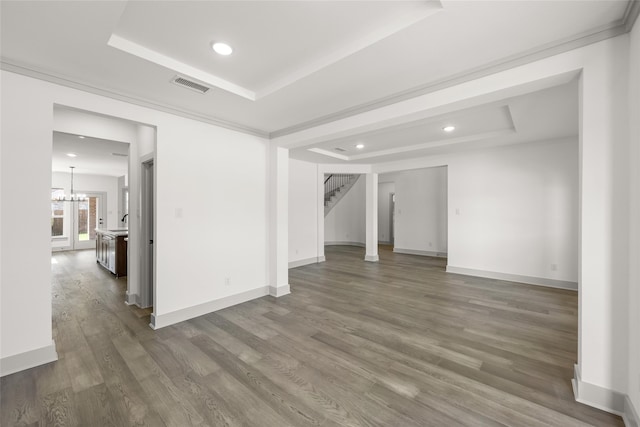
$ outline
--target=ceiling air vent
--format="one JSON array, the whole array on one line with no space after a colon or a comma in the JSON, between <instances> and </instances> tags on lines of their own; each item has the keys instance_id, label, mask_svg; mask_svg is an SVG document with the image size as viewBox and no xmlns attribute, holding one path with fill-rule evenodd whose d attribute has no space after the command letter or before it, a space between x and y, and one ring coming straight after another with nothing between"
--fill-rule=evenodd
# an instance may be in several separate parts
<instances>
[{"instance_id":1,"label":"ceiling air vent","mask_svg":"<svg viewBox=\"0 0 640 427\"><path fill-rule=\"evenodd\" d=\"M180 76L175 76L171 81L171 83L175 84L199 93L204 94L210 90L211 88L196 82L192 81Z\"/></svg>"},{"instance_id":2,"label":"ceiling air vent","mask_svg":"<svg viewBox=\"0 0 640 427\"><path fill-rule=\"evenodd\" d=\"M333 149L336 151L340 152L344 152L347 150L337 147Z\"/></svg>"}]
</instances>

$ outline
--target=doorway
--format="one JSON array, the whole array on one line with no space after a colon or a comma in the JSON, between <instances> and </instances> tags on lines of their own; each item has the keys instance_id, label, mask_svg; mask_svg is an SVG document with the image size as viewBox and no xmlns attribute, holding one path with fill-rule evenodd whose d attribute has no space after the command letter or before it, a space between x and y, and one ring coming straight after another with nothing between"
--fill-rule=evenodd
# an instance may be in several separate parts
<instances>
[{"instance_id":1,"label":"doorway","mask_svg":"<svg viewBox=\"0 0 640 427\"><path fill-rule=\"evenodd\" d=\"M390 220L389 227L389 241L392 248L394 245L395 233L394 228L395 230L395 193L390 193L389 198L390 198L389 203L389 216Z\"/></svg>"},{"instance_id":2,"label":"doorway","mask_svg":"<svg viewBox=\"0 0 640 427\"><path fill-rule=\"evenodd\" d=\"M72 203L73 217L72 226L71 250L88 249L96 248L96 228L102 228L104 224L104 218L106 218L106 194L101 192L92 192L90 193L83 193L87 196L86 200L78 201Z\"/></svg>"},{"instance_id":3,"label":"doorway","mask_svg":"<svg viewBox=\"0 0 640 427\"><path fill-rule=\"evenodd\" d=\"M142 171L141 194L142 198L141 215L141 248L142 256L141 275L140 298L140 308L146 308L154 306L154 163L153 159L142 163Z\"/></svg>"}]
</instances>

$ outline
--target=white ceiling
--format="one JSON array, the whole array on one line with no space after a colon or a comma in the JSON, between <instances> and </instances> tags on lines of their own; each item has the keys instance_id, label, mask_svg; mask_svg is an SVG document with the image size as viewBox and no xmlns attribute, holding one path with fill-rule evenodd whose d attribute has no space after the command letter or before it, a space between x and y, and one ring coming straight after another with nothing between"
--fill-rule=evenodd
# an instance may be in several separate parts
<instances>
[{"instance_id":1,"label":"white ceiling","mask_svg":"<svg viewBox=\"0 0 640 427\"><path fill-rule=\"evenodd\" d=\"M70 167L75 166L74 174L83 174L102 175L118 177L128 174L128 162L129 144L121 142L89 137L81 138L77 135L59 132L53 132L52 172L70 172ZM68 157L69 152L77 155L75 157ZM114 155L113 153L119 154L119 156Z\"/></svg>"},{"instance_id":2,"label":"white ceiling","mask_svg":"<svg viewBox=\"0 0 640 427\"><path fill-rule=\"evenodd\" d=\"M118 98L267 136L279 136L458 82L531 55L544 56L602 37L623 32L630 9L628 0L434 1L363 1L359 2L293 1L169 1L163 2L1 1L1 52L2 68L94 91L109 92ZM383 149L386 139L409 145L437 141L436 135L422 133L435 122L428 121L409 128L394 129L369 138L370 143ZM542 111L515 120L517 104L508 106L515 128L510 137L533 138L541 120L574 115L575 111L561 111L558 105L553 116ZM215 86L204 95L179 87L169 82L177 74ZM224 40L236 49L230 57L220 57L211 51L211 42ZM480 106L475 114L490 114L499 110L496 106ZM473 119L460 112L455 116L473 127ZM544 101L522 100L523 109ZM548 126L564 133L562 123ZM384 161L380 157L352 161Z\"/></svg>"},{"instance_id":3,"label":"white ceiling","mask_svg":"<svg viewBox=\"0 0 640 427\"><path fill-rule=\"evenodd\" d=\"M462 149L486 148L490 146L540 141L578 136L578 84L576 78L567 83L542 90L466 109L443 115L419 120L398 126L394 126L343 138L326 140L291 150L289 155L293 158L320 163L373 163L399 160ZM451 133L443 132L443 126L453 125L457 128ZM356 144L365 144L363 149L356 148ZM336 147L345 150L337 152Z\"/></svg>"}]
</instances>

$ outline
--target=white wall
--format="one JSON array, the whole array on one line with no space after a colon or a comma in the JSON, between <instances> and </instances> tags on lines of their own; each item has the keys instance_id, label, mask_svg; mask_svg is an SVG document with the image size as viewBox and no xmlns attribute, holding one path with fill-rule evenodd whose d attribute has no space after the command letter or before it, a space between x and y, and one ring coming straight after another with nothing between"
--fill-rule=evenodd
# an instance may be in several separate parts
<instances>
[{"instance_id":1,"label":"white wall","mask_svg":"<svg viewBox=\"0 0 640 427\"><path fill-rule=\"evenodd\" d=\"M289 231L288 235L289 243L289 266L302 265L306 263L317 262L318 231L317 233L318 215L317 203L318 197L318 169L317 164L291 159L289 159Z\"/></svg>"},{"instance_id":2,"label":"white wall","mask_svg":"<svg viewBox=\"0 0 640 427\"><path fill-rule=\"evenodd\" d=\"M125 189L128 185L127 175L124 175L117 178L117 221L118 219L117 226L120 227L127 227L128 223L126 218L125 221L122 221L123 216L128 212L128 206L124 206L124 201L123 194Z\"/></svg>"},{"instance_id":3,"label":"white wall","mask_svg":"<svg viewBox=\"0 0 640 427\"><path fill-rule=\"evenodd\" d=\"M79 109L157 126L156 171L157 204L156 251L157 271L155 315L172 321L175 310L188 309L181 314L191 315L189 308L208 310L212 300L229 304L268 293L266 274L267 185L265 140L207 124L8 72L2 71L2 134L0 179L2 199L1 286L2 293L0 355L3 359L52 346L51 318L50 217L51 159L54 103ZM24 175L25 163L15 159L27 159L29 179L16 181L11 177ZM15 203L20 203L23 209L14 210ZM223 299L236 294L236 299Z\"/></svg>"},{"instance_id":4,"label":"white wall","mask_svg":"<svg viewBox=\"0 0 640 427\"><path fill-rule=\"evenodd\" d=\"M106 217L103 218L103 224L98 228L108 228L120 226L118 215L118 177L100 175L78 174L74 173L74 192L79 193L83 193L96 192L105 193L106 200ZM71 203L65 203L65 214L64 233L67 239L61 240L54 240L51 246L55 248L62 247L70 247L71 229L71 220L73 212ZM70 186L71 174L68 172L52 172L52 188L63 188L66 195L70 195Z\"/></svg>"},{"instance_id":5,"label":"white wall","mask_svg":"<svg viewBox=\"0 0 640 427\"><path fill-rule=\"evenodd\" d=\"M449 164L449 250L448 266L573 282L578 282L578 142L574 139L560 142L541 142L477 152L456 156Z\"/></svg>"},{"instance_id":6,"label":"white wall","mask_svg":"<svg viewBox=\"0 0 640 427\"><path fill-rule=\"evenodd\" d=\"M640 66L640 25L637 20L630 36L629 88L628 93L629 98L630 150L629 162L631 174L630 185L630 212L629 233L630 239L629 262L630 271L628 300L629 304L629 327L628 342L629 348L628 357L629 363L627 392L630 400L635 409L636 414L640 414L640 224L639 220L640 216Z\"/></svg>"},{"instance_id":7,"label":"white wall","mask_svg":"<svg viewBox=\"0 0 640 427\"><path fill-rule=\"evenodd\" d=\"M325 244L332 244L341 243L346 244L353 243L365 245L366 241L365 207L366 189L365 177L361 175L357 181L332 209L324 219L324 238Z\"/></svg>"},{"instance_id":8,"label":"white wall","mask_svg":"<svg viewBox=\"0 0 640 427\"><path fill-rule=\"evenodd\" d=\"M53 107L52 102L33 102L48 85L42 82L21 78L2 72L1 115L1 181L2 210L0 227L2 231L0 293L2 297L0 315L0 357L5 358L38 351L52 346L51 314L51 251L50 222ZM28 179L14 179L27 174ZM17 204L22 209L14 209Z\"/></svg>"},{"instance_id":9,"label":"white wall","mask_svg":"<svg viewBox=\"0 0 640 427\"><path fill-rule=\"evenodd\" d=\"M378 238L380 243L390 243L391 223L390 206L391 204L390 199L391 195L395 190L395 182L379 182L385 179L381 176L379 177L378 196Z\"/></svg>"},{"instance_id":10,"label":"white wall","mask_svg":"<svg viewBox=\"0 0 640 427\"><path fill-rule=\"evenodd\" d=\"M156 252L156 306L154 310L156 321L163 315L240 293L251 291L266 286L266 158L267 154L265 141L260 138L177 117L168 117L158 125L155 168L156 176L156 216L154 245Z\"/></svg>"},{"instance_id":11,"label":"white wall","mask_svg":"<svg viewBox=\"0 0 640 427\"><path fill-rule=\"evenodd\" d=\"M396 203L394 252L413 251L417 253L434 254L447 254L447 167L436 167L402 172L396 175L395 184Z\"/></svg>"}]
</instances>

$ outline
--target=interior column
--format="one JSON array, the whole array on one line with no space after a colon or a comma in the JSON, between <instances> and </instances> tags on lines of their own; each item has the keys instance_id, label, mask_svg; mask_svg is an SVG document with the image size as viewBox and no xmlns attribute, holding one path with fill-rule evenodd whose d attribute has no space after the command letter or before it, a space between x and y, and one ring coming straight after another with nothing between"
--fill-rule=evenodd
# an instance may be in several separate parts
<instances>
[{"instance_id":1,"label":"interior column","mask_svg":"<svg viewBox=\"0 0 640 427\"><path fill-rule=\"evenodd\" d=\"M269 292L272 296L279 297L290 293L290 287L288 281L288 180L289 156L288 149L281 148L270 142L269 147L268 178L269 185L268 192L268 207L269 211L268 220L268 269Z\"/></svg>"},{"instance_id":2,"label":"interior column","mask_svg":"<svg viewBox=\"0 0 640 427\"><path fill-rule=\"evenodd\" d=\"M378 173L366 173L366 250L365 261L376 262L379 260L378 253Z\"/></svg>"}]
</instances>

